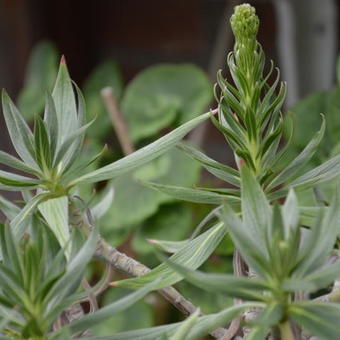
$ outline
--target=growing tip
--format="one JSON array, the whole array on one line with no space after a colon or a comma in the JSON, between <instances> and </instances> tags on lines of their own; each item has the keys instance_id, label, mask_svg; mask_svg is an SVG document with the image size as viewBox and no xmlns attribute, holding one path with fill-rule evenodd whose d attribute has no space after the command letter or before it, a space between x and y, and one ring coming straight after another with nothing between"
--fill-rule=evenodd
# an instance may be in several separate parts
<instances>
[{"instance_id":1,"label":"growing tip","mask_svg":"<svg viewBox=\"0 0 340 340\"><path fill-rule=\"evenodd\" d=\"M256 38L259 26L259 19L256 13L255 8L250 5L246 3L234 8L234 13L231 17L230 21L233 32L237 41L241 42L245 40L255 40Z\"/></svg>"},{"instance_id":2,"label":"growing tip","mask_svg":"<svg viewBox=\"0 0 340 340\"><path fill-rule=\"evenodd\" d=\"M62 55L60 60L60 64L62 65L66 65L66 60L64 55Z\"/></svg>"},{"instance_id":3,"label":"growing tip","mask_svg":"<svg viewBox=\"0 0 340 340\"><path fill-rule=\"evenodd\" d=\"M151 244L157 244L158 243L157 240L153 239L146 239L147 242Z\"/></svg>"},{"instance_id":4,"label":"growing tip","mask_svg":"<svg viewBox=\"0 0 340 340\"><path fill-rule=\"evenodd\" d=\"M116 282L112 282L108 284L113 287L117 287L120 285Z\"/></svg>"}]
</instances>

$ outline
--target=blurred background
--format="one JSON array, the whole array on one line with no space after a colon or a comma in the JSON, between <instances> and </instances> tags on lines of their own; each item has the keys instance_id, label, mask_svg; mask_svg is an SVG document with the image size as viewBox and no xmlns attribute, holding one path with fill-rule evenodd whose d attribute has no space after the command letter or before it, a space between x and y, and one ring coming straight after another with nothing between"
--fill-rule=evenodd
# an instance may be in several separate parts
<instances>
[{"instance_id":1,"label":"blurred background","mask_svg":"<svg viewBox=\"0 0 340 340\"><path fill-rule=\"evenodd\" d=\"M92 1L70 0L49 1L43 0L0 0L0 86L6 88L14 98L24 86L25 74L33 46L43 40L49 40L53 42L59 55L64 54L73 78L80 86L99 63L114 58L121 70L123 82L128 83L138 72L151 65L164 62L189 62L200 66L214 82L216 71L224 66L226 54L232 47L233 42L228 22L233 6L244 1L230 0L171 0L167 1L103 0ZM282 79L288 81L289 87L286 107L291 107L300 99L313 91L326 90L332 87L335 81L335 61L339 46L338 42L340 29L338 17L340 0L258 0L249 2L254 5L261 20L259 39L269 60L273 58L282 71ZM8 145L3 137L0 144Z\"/></svg>"},{"instance_id":2,"label":"blurred background","mask_svg":"<svg viewBox=\"0 0 340 340\"><path fill-rule=\"evenodd\" d=\"M106 142L109 149L95 166L102 165L120 158L125 154L122 144L117 138L100 95L101 87L112 86L118 107L126 121L131 147L137 149L187 120L215 106L212 91L218 69L226 69L226 56L234 43L228 22L234 6L243 2L235 0L170 0L166 1L106 0L87 1L75 0L0 0L0 88L6 88L28 121L33 115L43 111L44 92L52 90L60 56L64 53L72 79L83 89L88 108L89 119L98 116L97 120L90 129L86 143L86 152L97 153ZM318 162L340 152L340 68L337 64L340 32L339 16L340 0L259 0L248 2L255 6L261 22L258 39L261 43L268 60L273 59L281 71L281 78L289 83L285 109L294 112L294 128L292 154L299 152L320 125L320 112L324 112L329 123L325 140L314 162ZM177 151L173 151L138 171L96 188L88 187L81 188L81 196L89 200L94 189L105 195L112 185L116 191L115 200L107 213L98 221L102 233L110 242L129 254L152 266L157 264L151 248L146 242L146 238L181 240L187 237L211 208L206 206L175 201L140 185L135 178L190 187L200 185L217 187L224 184L205 173L197 164ZM110 331L150 326L176 320L182 317L162 300L152 296L95 331L102 335ZM234 166L233 157L222 136L209 122L192 132L188 140L206 151L209 156ZM182 292L206 312L213 312L230 303L229 299L219 296L212 297L183 283L179 286ZM205 265L205 269L224 272L231 270L232 244L227 238ZM0 149L13 153L1 114ZM115 290L101 297L103 304L126 293L122 290ZM100 275L101 268L94 266L88 276L94 280ZM16 197L4 192L7 197Z\"/></svg>"}]
</instances>

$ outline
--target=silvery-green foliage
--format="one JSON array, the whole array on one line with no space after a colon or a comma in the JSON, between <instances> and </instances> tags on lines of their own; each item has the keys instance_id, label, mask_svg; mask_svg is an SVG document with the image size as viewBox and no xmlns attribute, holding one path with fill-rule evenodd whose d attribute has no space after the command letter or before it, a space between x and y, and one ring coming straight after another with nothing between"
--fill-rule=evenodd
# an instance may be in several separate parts
<instances>
[{"instance_id":1,"label":"silvery-green foliage","mask_svg":"<svg viewBox=\"0 0 340 340\"><path fill-rule=\"evenodd\" d=\"M248 339L264 339L271 331L284 340L294 339L290 324L293 320L298 332L303 330L327 340L335 340L340 332L338 321L340 314L339 304L334 302L318 302L308 297L330 287L339 276L340 263L329 263L330 255L339 253L335 247L340 230L339 189L330 205L322 206L321 192L315 191L319 206L300 207L294 191L309 188L335 177L340 173L340 156L336 156L315 168L304 171L315 153L326 130L324 118L319 130L296 157L289 162L282 162L290 145L290 140L280 149L283 132L282 106L286 91L286 83L280 83L279 71L271 86L269 81L275 67L265 74L265 55L256 38L260 22L252 6L245 4L236 7L230 22L235 38L234 50L228 55L227 62L232 78L231 82L218 73L217 110L195 117L154 142L119 160L100 168L87 170L101 156L81 157L86 130L91 126L92 122L87 123L85 101L79 88L71 81L64 58L62 58L53 91L46 94L44 115L35 115L33 132L6 92L1 95L5 122L18 157L0 151L0 163L24 174L0 171L0 190L23 191L24 202L15 205L1 197L0 208L10 222L0 226L1 261L0 266L0 337L4 339L66 339L80 336L89 328L128 308L151 291L161 289L185 279L201 288L211 292L219 292L240 300L238 304L210 315L199 315L199 309L188 319L179 323L109 335L101 339L196 339L242 315L247 310L256 308L259 312L254 320L246 326L251 330ZM178 242L151 241L174 253L169 259L159 256L165 261L142 276L118 281L113 284L135 289L132 293L104 307L65 323L60 318L65 310L90 297L103 282L88 291L81 287L87 266L104 241L99 236L88 210L86 219L76 208L74 195L80 183L96 183L122 176L158 157L176 145L214 175L232 186L214 189L208 188L186 188L167 183L144 183L177 199L219 205L199 226L191 239ZM209 117L223 134L234 153L237 170L212 159L196 148L180 141L191 130ZM239 275L207 273L196 271L211 255L228 232L247 270L255 273L255 278ZM182 102L180 94L174 91L177 103L175 108L165 108L169 115L167 122L174 118L177 111L186 110L189 119L197 103ZM115 195L107 194L94 208L97 217L104 213ZM140 86L140 78L130 89L125 103L134 109L132 99L135 87ZM203 233L202 228L215 217L220 219ZM142 138L147 133L134 131L134 139ZM166 123L160 121L151 130L156 130ZM87 339L100 339L96 336L86 335ZM163 103L164 98L160 95L157 100ZM100 253L100 257L113 255ZM218 120L212 115L217 112Z\"/></svg>"}]
</instances>

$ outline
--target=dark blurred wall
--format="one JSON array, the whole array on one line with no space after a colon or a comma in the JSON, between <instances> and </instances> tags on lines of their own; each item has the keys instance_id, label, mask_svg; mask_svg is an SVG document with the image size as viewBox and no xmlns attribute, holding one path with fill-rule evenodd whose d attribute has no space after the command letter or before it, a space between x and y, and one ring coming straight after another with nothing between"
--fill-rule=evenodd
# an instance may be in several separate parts
<instances>
[{"instance_id":1,"label":"dark blurred wall","mask_svg":"<svg viewBox=\"0 0 340 340\"><path fill-rule=\"evenodd\" d=\"M160 62L194 62L211 73L211 78L214 78L215 70L211 70L210 63L220 28L224 29L223 23L229 25L225 9L238 1L236 0L150 0L146 1L128 0L57 0L0 0L0 87L5 87L14 98L23 84L25 69L32 46L42 39L49 39L55 42L60 52L65 55L73 79L80 85L95 66L106 59L112 58L117 60L122 70L125 82L129 81L138 71L150 65ZM274 5L277 0L248 1L255 5L261 21L259 37L268 59L274 59L277 64L281 63L278 52L277 18ZM1 149L9 150L10 146L3 128L0 140ZM229 32L229 38L222 48L222 59L232 47L232 40ZM216 131L211 130L213 145L207 147L213 149L220 143ZM324 5L324 0L320 0L320 6ZM0 123L3 127L3 120L0 116ZM217 69L223 65L216 65ZM340 0L335 0L340 4Z\"/></svg>"},{"instance_id":2,"label":"dark blurred wall","mask_svg":"<svg viewBox=\"0 0 340 340\"><path fill-rule=\"evenodd\" d=\"M8 88L11 93L16 93L22 84L26 64L32 46L41 39L51 39L56 43L61 53L65 54L73 78L81 83L93 67L104 59L115 58L121 65L126 82L143 68L158 62L194 62L207 69L216 33L226 6L226 0L174 0L168 1L150 0L146 1L126 0L99 0L95 1L65 0L52 1L42 0L0 0L0 46L1 50L0 65L0 86ZM274 23L271 6L267 4L258 4L257 8L262 21L261 40L269 51L273 51ZM225 46L227 51L231 46Z\"/></svg>"}]
</instances>

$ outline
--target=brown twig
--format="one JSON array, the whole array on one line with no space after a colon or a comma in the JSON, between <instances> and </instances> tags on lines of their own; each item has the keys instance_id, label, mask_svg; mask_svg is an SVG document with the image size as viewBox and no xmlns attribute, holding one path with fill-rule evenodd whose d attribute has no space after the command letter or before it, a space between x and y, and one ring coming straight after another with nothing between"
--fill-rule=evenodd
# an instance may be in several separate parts
<instances>
[{"instance_id":1,"label":"brown twig","mask_svg":"<svg viewBox=\"0 0 340 340\"><path fill-rule=\"evenodd\" d=\"M148 273L151 269L134 259L119 251L114 247L109 244L102 238L99 239L97 250L94 255L97 259L108 264L130 276L137 277ZM168 287L158 290L160 294L185 315L189 316L197 310L197 307L188 300L183 297L174 287ZM85 233L89 233L95 227L89 210L85 205L86 213L83 212L75 206L75 202L71 200L70 208L70 220L71 224L83 229ZM209 333L216 338L219 339L223 336L227 330L220 327ZM84 203L80 198L80 202Z\"/></svg>"},{"instance_id":2,"label":"brown twig","mask_svg":"<svg viewBox=\"0 0 340 340\"><path fill-rule=\"evenodd\" d=\"M120 144L125 155L133 153L135 149L129 137L128 130L125 121L117 103L117 101L114 95L112 87L106 87L101 90L101 96L104 102L109 116L111 120L117 136Z\"/></svg>"},{"instance_id":3,"label":"brown twig","mask_svg":"<svg viewBox=\"0 0 340 340\"><path fill-rule=\"evenodd\" d=\"M115 248L108 244L105 240L101 238L100 241L99 246L96 252L95 256L99 259L110 264L117 269L131 276L137 277L146 274L151 270L148 267L132 258L129 257L123 253L120 252ZM195 312L198 308L188 300L183 297L175 288L171 287L167 287L160 290L159 291L160 294L185 315L188 316ZM218 328L213 331L210 334L216 338L219 339L228 331L224 328Z\"/></svg>"}]
</instances>

